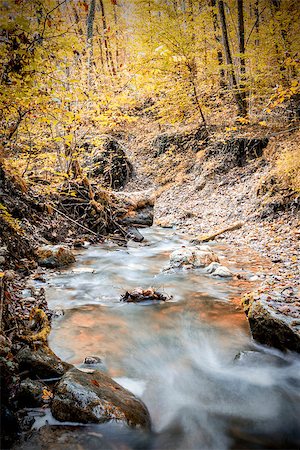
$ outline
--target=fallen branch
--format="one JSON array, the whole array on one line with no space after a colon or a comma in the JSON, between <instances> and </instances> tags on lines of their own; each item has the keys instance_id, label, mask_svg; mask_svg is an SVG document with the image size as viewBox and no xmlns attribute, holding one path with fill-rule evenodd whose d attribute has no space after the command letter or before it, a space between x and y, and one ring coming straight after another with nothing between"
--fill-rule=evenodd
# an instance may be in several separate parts
<instances>
[{"instance_id":1,"label":"fallen branch","mask_svg":"<svg viewBox=\"0 0 300 450\"><path fill-rule=\"evenodd\" d=\"M221 235L225 233L226 232L236 230L241 228L244 224L244 222L238 222L234 224L233 224L211 234L207 234L200 236L199 236L191 241L192 243L197 244L214 240L216 237Z\"/></svg>"},{"instance_id":2,"label":"fallen branch","mask_svg":"<svg viewBox=\"0 0 300 450\"><path fill-rule=\"evenodd\" d=\"M56 212L64 217L78 226L84 229L90 233L91 233L96 236L98 236L98 234L76 221L60 211L51 205L51 206L55 212Z\"/></svg>"}]
</instances>

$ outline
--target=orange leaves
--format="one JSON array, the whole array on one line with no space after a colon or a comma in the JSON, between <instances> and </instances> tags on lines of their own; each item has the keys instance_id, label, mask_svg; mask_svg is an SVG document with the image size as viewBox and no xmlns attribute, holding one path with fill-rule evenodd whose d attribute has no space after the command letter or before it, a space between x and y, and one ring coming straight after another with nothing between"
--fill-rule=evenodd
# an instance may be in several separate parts
<instances>
[{"instance_id":1,"label":"orange leaves","mask_svg":"<svg viewBox=\"0 0 300 450\"><path fill-rule=\"evenodd\" d=\"M44 387L42 395L42 399L46 402L49 402L53 397L53 393L49 390L45 388Z\"/></svg>"},{"instance_id":2,"label":"orange leaves","mask_svg":"<svg viewBox=\"0 0 300 450\"><path fill-rule=\"evenodd\" d=\"M87 3L84 1L80 1L79 4L85 11L86 12L88 12L89 7Z\"/></svg>"},{"instance_id":3,"label":"orange leaves","mask_svg":"<svg viewBox=\"0 0 300 450\"><path fill-rule=\"evenodd\" d=\"M99 387L100 387L100 384L97 380L93 379L92 378L91 382L94 386Z\"/></svg>"}]
</instances>

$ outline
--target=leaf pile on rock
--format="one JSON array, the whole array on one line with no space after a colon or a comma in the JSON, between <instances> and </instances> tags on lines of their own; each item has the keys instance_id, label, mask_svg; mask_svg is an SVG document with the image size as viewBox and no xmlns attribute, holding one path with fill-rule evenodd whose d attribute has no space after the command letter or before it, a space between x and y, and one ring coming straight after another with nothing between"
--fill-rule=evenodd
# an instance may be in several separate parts
<instances>
[{"instance_id":1,"label":"leaf pile on rock","mask_svg":"<svg viewBox=\"0 0 300 450\"><path fill-rule=\"evenodd\" d=\"M173 296L169 296L162 293L154 290L153 288L149 288L144 290L141 288L137 288L130 291L126 291L121 297L120 301L126 302L129 303L137 303L147 301L167 301L173 298L171 297Z\"/></svg>"}]
</instances>

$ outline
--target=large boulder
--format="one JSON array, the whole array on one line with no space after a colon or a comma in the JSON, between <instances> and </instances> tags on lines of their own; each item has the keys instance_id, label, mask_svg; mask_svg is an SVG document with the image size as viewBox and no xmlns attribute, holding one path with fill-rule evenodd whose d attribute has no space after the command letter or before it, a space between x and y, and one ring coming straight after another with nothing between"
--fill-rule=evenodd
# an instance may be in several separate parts
<instances>
[{"instance_id":1,"label":"large boulder","mask_svg":"<svg viewBox=\"0 0 300 450\"><path fill-rule=\"evenodd\" d=\"M244 296L242 300L243 307L248 319L253 338L263 344L276 347L282 350L290 350L300 352L299 306L299 302L293 302L277 301L272 297L272 293L266 293L257 291Z\"/></svg>"},{"instance_id":2,"label":"large boulder","mask_svg":"<svg viewBox=\"0 0 300 450\"><path fill-rule=\"evenodd\" d=\"M169 269L190 268L203 268L208 266L214 262L219 262L218 256L213 252L209 246L198 246L196 247L183 247L171 253L170 258Z\"/></svg>"},{"instance_id":3,"label":"large boulder","mask_svg":"<svg viewBox=\"0 0 300 450\"><path fill-rule=\"evenodd\" d=\"M51 410L53 415L57 420L64 421L84 423L101 423L114 419L124 422L133 427L137 426L148 429L150 428L150 417L146 406L131 393L102 372L96 371L92 374L81 371L77 369L72 369L66 373L58 385L51 406Z\"/></svg>"},{"instance_id":4,"label":"large boulder","mask_svg":"<svg viewBox=\"0 0 300 450\"><path fill-rule=\"evenodd\" d=\"M34 350L27 346L22 349L17 353L16 358L21 372L28 371L30 378L38 378L45 379L49 378L62 377L66 371L72 367L70 364L64 362L58 357L47 347L47 346L43 345L35 348Z\"/></svg>"}]
</instances>

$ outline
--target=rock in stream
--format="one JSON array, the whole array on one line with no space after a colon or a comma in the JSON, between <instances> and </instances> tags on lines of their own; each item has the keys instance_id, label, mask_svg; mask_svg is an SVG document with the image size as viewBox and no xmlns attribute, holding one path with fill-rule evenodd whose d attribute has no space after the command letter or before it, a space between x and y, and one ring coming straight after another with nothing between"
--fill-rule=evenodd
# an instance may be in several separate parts
<instances>
[{"instance_id":1,"label":"rock in stream","mask_svg":"<svg viewBox=\"0 0 300 450\"><path fill-rule=\"evenodd\" d=\"M150 429L151 423L149 414L145 405L130 392L125 389L102 372L96 370L93 374L83 372L74 368L67 372L58 384L51 407L52 414L57 420L62 421L86 423L101 423L113 419L124 422L133 427L141 427L146 429Z\"/></svg>"}]
</instances>

